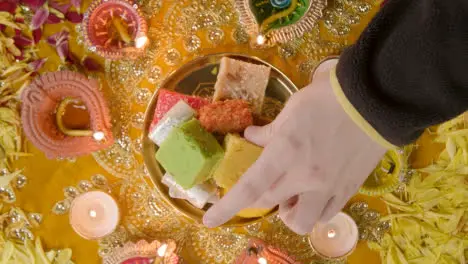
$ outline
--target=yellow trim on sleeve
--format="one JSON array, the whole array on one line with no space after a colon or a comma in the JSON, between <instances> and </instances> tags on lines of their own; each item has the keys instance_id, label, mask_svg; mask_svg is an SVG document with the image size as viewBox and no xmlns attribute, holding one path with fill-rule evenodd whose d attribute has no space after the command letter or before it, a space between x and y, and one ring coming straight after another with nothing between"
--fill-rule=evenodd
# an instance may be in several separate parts
<instances>
[{"instance_id":1,"label":"yellow trim on sleeve","mask_svg":"<svg viewBox=\"0 0 468 264\"><path fill-rule=\"evenodd\" d=\"M330 71L330 80L333 91L338 101L348 115L355 123L357 125L370 137L378 143L384 147L388 149L393 149L397 147L389 142L378 133L360 114L348 100L343 92L336 75L336 66Z\"/></svg>"}]
</instances>

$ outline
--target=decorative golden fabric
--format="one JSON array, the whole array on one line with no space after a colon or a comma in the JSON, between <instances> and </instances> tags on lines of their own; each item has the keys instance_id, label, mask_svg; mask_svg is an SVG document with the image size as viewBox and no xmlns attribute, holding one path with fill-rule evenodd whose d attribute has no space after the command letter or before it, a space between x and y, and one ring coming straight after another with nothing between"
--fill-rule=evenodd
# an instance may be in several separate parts
<instances>
[{"instance_id":1,"label":"decorative golden fabric","mask_svg":"<svg viewBox=\"0 0 468 264\"><path fill-rule=\"evenodd\" d=\"M43 216L43 221L35 234L40 235L46 248L59 248L70 247L73 251L73 260L77 263L100 263L98 251L101 256L130 240L149 239L172 239L176 241L178 252L188 263L231 263L246 246L250 236L258 237L288 252L304 263L308 263L315 258L305 238L294 234L285 227L276 215L261 222L241 228L228 228L208 229L185 218L159 198L146 173L141 154L141 136L145 107L154 92L160 88L161 81L178 67L196 57L219 52L232 52L247 53L268 61L283 71L301 88L308 83L310 71L326 56L337 55L348 44L353 42L379 7L380 0L338 0L330 1L319 24L303 37L285 44L266 49L254 49L249 46L249 36L240 25L232 3L228 0L181 0L177 1L137 0L148 20L150 45L144 56L134 61L101 61L105 67L104 74L93 74L89 78L98 78L110 106L116 143L110 148L79 159L49 160L29 143L26 148L34 156L23 158L14 164L28 178L28 184L18 191L16 205L29 212L40 212ZM95 188L110 190L116 198L123 213L120 226L114 234L100 241L86 241L73 232L68 222L67 210L71 200L77 193ZM65 26L71 30L70 50L82 56L90 55L98 59L84 44L80 36L81 28L67 23L45 26L45 37L55 33ZM380 263L379 254L371 251L361 242L354 253L348 259L348 263ZM59 58L51 47L41 42L39 46L39 57L50 57L41 72L64 69ZM384 214L384 206L378 199L357 195L353 200L367 202L370 207ZM206 86L210 88L212 84L199 83L200 91Z\"/></svg>"}]
</instances>

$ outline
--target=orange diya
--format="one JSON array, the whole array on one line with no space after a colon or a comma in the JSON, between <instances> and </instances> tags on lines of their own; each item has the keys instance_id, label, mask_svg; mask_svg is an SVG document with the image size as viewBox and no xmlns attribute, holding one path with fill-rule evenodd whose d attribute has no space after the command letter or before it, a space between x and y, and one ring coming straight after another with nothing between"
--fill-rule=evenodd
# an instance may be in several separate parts
<instances>
[{"instance_id":1,"label":"orange diya","mask_svg":"<svg viewBox=\"0 0 468 264\"><path fill-rule=\"evenodd\" d=\"M301 264L297 261L295 259L284 252L270 245L268 245L263 241L259 239L251 239L249 242L248 247L244 250L242 252L236 260L234 264Z\"/></svg>"},{"instance_id":2,"label":"orange diya","mask_svg":"<svg viewBox=\"0 0 468 264\"><path fill-rule=\"evenodd\" d=\"M82 23L83 35L87 44L91 50L104 57L112 60L124 58L135 58L142 54L148 44L147 31L147 24L136 4L132 4L124 0L96 0L90 6L86 12Z\"/></svg>"},{"instance_id":3,"label":"orange diya","mask_svg":"<svg viewBox=\"0 0 468 264\"><path fill-rule=\"evenodd\" d=\"M179 264L179 257L175 254L176 246L174 241L170 240L162 242L155 240L150 243L144 240L141 240L136 243L131 242L127 242L123 247L119 247L114 249L103 257L102 264Z\"/></svg>"},{"instance_id":4,"label":"orange diya","mask_svg":"<svg viewBox=\"0 0 468 264\"><path fill-rule=\"evenodd\" d=\"M105 99L98 89L98 83L94 80L90 80L85 76L75 72L67 71L61 71L42 75L34 80L21 94L22 102L21 116L25 134L30 141L38 148L45 153L48 158L73 157L84 155L109 147L113 142L113 138L109 111ZM89 117L80 119L90 122L84 127L78 127L82 124L63 119L74 108L81 109L80 113L86 110ZM69 119L79 120L79 118L70 117Z\"/></svg>"}]
</instances>

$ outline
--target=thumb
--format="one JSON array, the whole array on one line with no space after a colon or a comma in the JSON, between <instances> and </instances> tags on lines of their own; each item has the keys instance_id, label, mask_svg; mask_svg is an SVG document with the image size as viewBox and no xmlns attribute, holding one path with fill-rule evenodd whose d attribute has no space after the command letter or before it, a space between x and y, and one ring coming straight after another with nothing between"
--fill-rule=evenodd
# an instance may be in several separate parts
<instances>
[{"instance_id":1,"label":"thumb","mask_svg":"<svg viewBox=\"0 0 468 264\"><path fill-rule=\"evenodd\" d=\"M246 129L244 133L244 137L249 141L259 146L264 147L268 144L272 136L273 127L273 123L271 123L262 127L258 126L251 126Z\"/></svg>"}]
</instances>

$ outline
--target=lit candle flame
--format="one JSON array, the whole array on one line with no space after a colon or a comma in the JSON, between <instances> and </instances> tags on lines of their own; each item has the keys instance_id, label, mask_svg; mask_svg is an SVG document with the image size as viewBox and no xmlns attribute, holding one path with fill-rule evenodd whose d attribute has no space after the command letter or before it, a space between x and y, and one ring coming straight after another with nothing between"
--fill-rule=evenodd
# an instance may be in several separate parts
<instances>
[{"instance_id":1,"label":"lit candle flame","mask_svg":"<svg viewBox=\"0 0 468 264\"><path fill-rule=\"evenodd\" d=\"M256 39L256 41L258 45L262 45L265 44L266 39L264 35L260 34L259 34Z\"/></svg>"},{"instance_id":2,"label":"lit candle flame","mask_svg":"<svg viewBox=\"0 0 468 264\"><path fill-rule=\"evenodd\" d=\"M268 262L265 258L261 257L259 258L258 259L258 264L267 264Z\"/></svg>"},{"instance_id":3,"label":"lit candle flame","mask_svg":"<svg viewBox=\"0 0 468 264\"><path fill-rule=\"evenodd\" d=\"M327 234L329 238L334 238L336 235L336 231L333 229L329 229Z\"/></svg>"},{"instance_id":4,"label":"lit candle flame","mask_svg":"<svg viewBox=\"0 0 468 264\"><path fill-rule=\"evenodd\" d=\"M137 37L135 40L135 47L138 48L143 48L146 44L148 41L148 37L144 35L143 36Z\"/></svg>"},{"instance_id":5,"label":"lit candle flame","mask_svg":"<svg viewBox=\"0 0 468 264\"><path fill-rule=\"evenodd\" d=\"M161 247L158 248L157 252L158 256L162 257L165 256L166 251L168 247L168 245L166 244L162 244Z\"/></svg>"},{"instance_id":6,"label":"lit candle flame","mask_svg":"<svg viewBox=\"0 0 468 264\"><path fill-rule=\"evenodd\" d=\"M105 136L103 132L99 131L98 131L94 133L93 132L93 137L96 141L100 141L104 140Z\"/></svg>"},{"instance_id":7,"label":"lit candle flame","mask_svg":"<svg viewBox=\"0 0 468 264\"><path fill-rule=\"evenodd\" d=\"M89 212L89 216L92 218L96 218L97 216L97 212L94 210L90 210Z\"/></svg>"}]
</instances>

